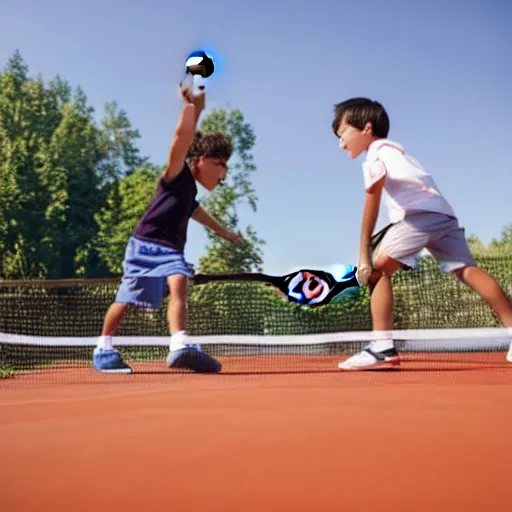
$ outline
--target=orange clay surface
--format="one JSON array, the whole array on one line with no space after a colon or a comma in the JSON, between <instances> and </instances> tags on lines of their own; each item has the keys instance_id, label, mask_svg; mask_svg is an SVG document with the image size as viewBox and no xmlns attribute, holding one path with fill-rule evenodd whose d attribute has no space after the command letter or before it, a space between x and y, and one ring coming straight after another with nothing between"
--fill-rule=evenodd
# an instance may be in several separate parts
<instances>
[{"instance_id":1,"label":"orange clay surface","mask_svg":"<svg viewBox=\"0 0 512 512\"><path fill-rule=\"evenodd\" d=\"M213 375L167 372L163 362L135 364L133 375L102 375L87 366L41 370L0 381L0 510L7 511L257 511L465 511L507 512L511 510L512 412L512 365L507 365L503 354L464 355L462 360L443 355L404 360L400 371L343 373L336 369L338 357L225 359L223 374Z\"/></svg>"}]
</instances>

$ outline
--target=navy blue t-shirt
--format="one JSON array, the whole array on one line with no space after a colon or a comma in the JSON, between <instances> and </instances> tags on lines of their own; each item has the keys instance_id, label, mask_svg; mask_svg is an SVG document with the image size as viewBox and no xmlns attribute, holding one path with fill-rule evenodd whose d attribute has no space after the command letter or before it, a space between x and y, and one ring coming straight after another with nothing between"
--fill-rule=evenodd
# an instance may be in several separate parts
<instances>
[{"instance_id":1,"label":"navy blue t-shirt","mask_svg":"<svg viewBox=\"0 0 512 512\"><path fill-rule=\"evenodd\" d=\"M157 185L156 193L149 207L137 225L133 233L134 237L140 240L162 244L183 252L186 243L188 223L193 212L199 204L196 199L197 191L196 183L189 166L186 162L180 173L171 181L167 182L160 178Z\"/></svg>"}]
</instances>

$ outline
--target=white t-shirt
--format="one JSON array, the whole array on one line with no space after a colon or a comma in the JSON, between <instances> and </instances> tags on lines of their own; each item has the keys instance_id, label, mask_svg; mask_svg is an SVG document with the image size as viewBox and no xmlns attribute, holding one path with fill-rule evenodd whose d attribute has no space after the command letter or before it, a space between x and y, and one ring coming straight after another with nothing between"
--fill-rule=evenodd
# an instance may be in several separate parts
<instances>
[{"instance_id":1,"label":"white t-shirt","mask_svg":"<svg viewBox=\"0 0 512 512\"><path fill-rule=\"evenodd\" d=\"M366 159L363 165L363 173L365 190L369 190L372 186L384 176L386 176L383 191L383 195L388 209L389 221L393 223L402 220L409 211L433 211L456 217L452 208L437 188L431 175L422 167L418 161L406 154L402 146L387 139L380 139L371 143L368 149Z\"/></svg>"}]
</instances>

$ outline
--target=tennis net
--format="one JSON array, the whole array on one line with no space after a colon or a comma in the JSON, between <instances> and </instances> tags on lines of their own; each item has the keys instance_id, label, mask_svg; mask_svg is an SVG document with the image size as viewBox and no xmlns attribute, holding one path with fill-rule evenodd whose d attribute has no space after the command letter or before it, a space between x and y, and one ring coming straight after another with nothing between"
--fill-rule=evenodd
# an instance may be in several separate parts
<instances>
[{"instance_id":1,"label":"tennis net","mask_svg":"<svg viewBox=\"0 0 512 512\"><path fill-rule=\"evenodd\" d=\"M273 288L260 283L230 282L190 286L187 329L203 350L220 359L225 372L278 372L335 371L339 360L359 350L372 337L368 293L364 288L338 303L309 309L283 301ZM46 371L59 368L91 367L92 350L96 344L107 308L114 300L119 279L96 280L22 281L0 281L0 370L3 376L24 372ZM439 273L432 258L424 258L416 271L399 272L393 277L395 337L403 362L414 365L421 364L433 369L444 367L467 367L484 364L506 366L505 354L510 339L493 312L474 292L451 276ZM163 369L169 341L166 313L166 300L157 310L129 308L114 342L130 365L144 370ZM496 278L508 295L512 297L512 254L478 257L478 264Z\"/></svg>"}]
</instances>

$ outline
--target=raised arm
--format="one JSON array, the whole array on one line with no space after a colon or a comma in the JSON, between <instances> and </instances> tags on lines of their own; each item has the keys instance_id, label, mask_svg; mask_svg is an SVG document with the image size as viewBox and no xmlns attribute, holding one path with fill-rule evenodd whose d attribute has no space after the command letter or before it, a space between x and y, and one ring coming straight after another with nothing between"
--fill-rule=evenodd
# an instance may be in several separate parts
<instances>
[{"instance_id":1,"label":"raised arm","mask_svg":"<svg viewBox=\"0 0 512 512\"><path fill-rule=\"evenodd\" d=\"M178 121L169 153L167 164L162 176L167 181L171 181L179 174L182 169L189 149L193 141L196 131L197 123L201 113L205 105L205 92L196 96L191 94L191 89L183 89L180 83L181 94L185 103Z\"/></svg>"}]
</instances>

